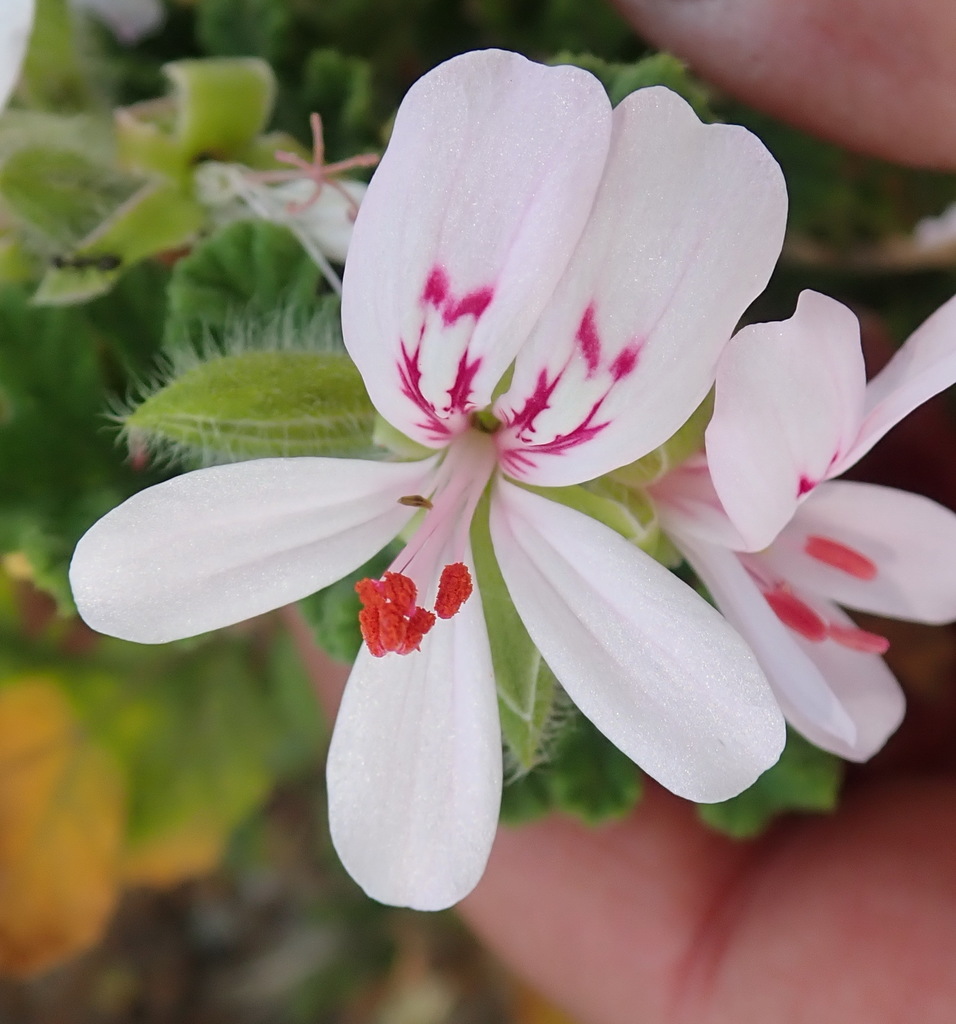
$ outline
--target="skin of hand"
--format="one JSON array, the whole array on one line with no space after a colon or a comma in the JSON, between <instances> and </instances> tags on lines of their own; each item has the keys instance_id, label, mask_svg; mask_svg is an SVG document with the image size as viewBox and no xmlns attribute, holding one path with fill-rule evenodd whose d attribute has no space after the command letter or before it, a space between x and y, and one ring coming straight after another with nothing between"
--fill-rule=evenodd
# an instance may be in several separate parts
<instances>
[{"instance_id":1,"label":"skin of hand","mask_svg":"<svg viewBox=\"0 0 956 1024\"><path fill-rule=\"evenodd\" d=\"M956 5L936 0L735 0L613 0L643 38L685 59L696 73L728 93L787 122L851 148L902 163L944 169L956 168Z\"/></svg>"}]
</instances>

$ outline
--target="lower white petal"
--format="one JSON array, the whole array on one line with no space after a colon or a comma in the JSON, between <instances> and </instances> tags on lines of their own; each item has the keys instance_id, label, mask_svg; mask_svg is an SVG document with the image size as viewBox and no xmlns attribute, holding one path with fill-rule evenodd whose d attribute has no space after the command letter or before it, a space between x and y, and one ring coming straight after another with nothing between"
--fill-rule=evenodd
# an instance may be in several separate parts
<instances>
[{"instance_id":1,"label":"lower white petal","mask_svg":"<svg viewBox=\"0 0 956 1024\"><path fill-rule=\"evenodd\" d=\"M398 503L401 496L426 492L436 460L397 464L326 458L257 459L188 473L138 493L102 518L80 539L69 572L78 611L89 625L100 632L143 643L161 643L229 625L304 597L354 570L396 536L416 510Z\"/></svg>"},{"instance_id":2,"label":"lower white petal","mask_svg":"<svg viewBox=\"0 0 956 1024\"><path fill-rule=\"evenodd\" d=\"M679 795L702 802L721 801L739 793L776 761L784 742L784 725L776 701L750 650L726 621L694 592L655 561L608 528L581 513L501 481L492 502L491 527L496 554L511 597L534 642L577 706L606 736L653 777Z\"/></svg>"},{"instance_id":3,"label":"lower white petal","mask_svg":"<svg viewBox=\"0 0 956 1024\"><path fill-rule=\"evenodd\" d=\"M956 518L952 511L923 496L887 487L841 480L824 482L810 495L762 558L793 583L844 606L896 618L939 624L956 620ZM835 541L870 559L877 573L872 579L859 578L807 555L807 539L815 536Z\"/></svg>"},{"instance_id":4,"label":"lower white petal","mask_svg":"<svg viewBox=\"0 0 956 1024\"><path fill-rule=\"evenodd\" d=\"M704 583L722 612L748 642L759 660L789 721L825 749L835 749L835 743L844 746L856 742L857 727L834 693L830 682L804 648L797 644L797 636L780 621L734 552L681 537L674 540ZM801 723L812 723L813 737L809 736Z\"/></svg>"},{"instance_id":5,"label":"lower white petal","mask_svg":"<svg viewBox=\"0 0 956 1024\"><path fill-rule=\"evenodd\" d=\"M796 708L784 707L784 712L795 728L815 744L852 761L865 761L879 751L901 723L905 712L905 697L899 684L881 656L852 650L830 641L816 645L795 636L795 641L815 663L844 709L856 726L856 736L851 741L843 742L822 731L815 721L804 719ZM827 611L829 620L851 627L855 625L850 618L835 607Z\"/></svg>"},{"instance_id":6,"label":"lower white petal","mask_svg":"<svg viewBox=\"0 0 956 1024\"><path fill-rule=\"evenodd\" d=\"M347 870L370 896L385 903L433 911L453 905L470 892L482 875L496 830L502 783L502 752L493 670L479 595L476 590L454 618L437 622L416 653L375 658L363 648L351 674L335 726L327 766L330 824L333 843Z\"/></svg>"}]
</instances>

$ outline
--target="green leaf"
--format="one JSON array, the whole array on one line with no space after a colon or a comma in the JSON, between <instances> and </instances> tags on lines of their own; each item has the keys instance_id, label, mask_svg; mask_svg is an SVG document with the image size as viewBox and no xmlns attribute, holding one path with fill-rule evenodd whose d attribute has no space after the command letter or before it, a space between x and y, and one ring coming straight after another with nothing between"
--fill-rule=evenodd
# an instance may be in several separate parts
<instances>
[{"instance_id":1,"label":"green leaf","mask_svg":"<svg viewBox=\"0 0 956 1024\"><path fill-rule=\"evenodd\" d=\"M516 2L512 0L472 0L465 9L469 22L477 23L484 29L486 41L474 44L476 48L482 45L498 45L530 54L552 52L557 47L572 47L578 52L591 52L627 56L640 45L635 38L633 29L613 5L583 4L578 0L538 0L534 2Z\"/></svg>"},{"instance_id":2,"label":"green leaf","mask_svg":"<svg viewBox=\"0 0 956 1024\"><path fill-rule=\"evenodd\" d=\"M205 0L196 9L196 33L198 41L210 53L219 56L255 55L274 64L284 52L292 18L288 6L275 0Z\"/></svg>"},{"instance_id":3,"label":"green leaf","mask_svg":"<svg viewBox=\"0 0 956 1024\"><path fill-rule=\"evenodd\" d=\"M266 222L249 220L232 223L197 245L191 253L175 265L169 289L170 320L167 329L167 340L174 343L184 334L190 336L198 325L218 336L226 323L238 315L249 317L274 317L277 309L294 310L308 316L320 307L316 292L320 273L288 228Z\"/></svg>"},{"instance_id":4,"label":"green leaf","mask_svg":"<svg viewBox=\"0 0 956 1024\"><path fill-rule=\"evenodd\" d=\"M171 271L158 261L149 261L140 264L123 275L109 295L94 300L83 307L83 314L94 333L97 345L111 352L115 364L110 368L117 379L142 379L153 366L162 342L166 313L166 290Z\"/></svg>"},{"instance_id":5,"label":"green leaf","mask_svg":"<svg viewBox=\"0 0 956 1024\"><path fill-rule=\"evenodd\" d=\"M787 743L779 761L758 778L752 786L736 797L724 802L698 806L699 817L708 825L718 831L736 838L749 838L761 834L779 815L791 812L830 812L836 807L843 776L843 762L837 757L814 746L795 732L788 728Z\"/></svg>"},{"instance_id":6,"label":"green leaf","mask_svg":"<svg viewBox=\"0 0 956 1024\"><path fill-rule=\"evenodd\" d=\"M631 64L612 63L590 54L575 54L565 51L550 59L550 64L570 64L583 68L596 76L605 87L612 105L616 105L629 94L641 88L658 85L664 86L681 95L691 106L701 120L708 122L716 119L710 108L708 92L704 86L688 72L686 67L680 60L666 53L655 54Z\"/></svg>"},{"instance_id":7,"label":"green leaf","mask_svg":"<svg viewBox=\"0 0 956 1024\"><path fill-rule=\"evenodd\" d=\"M365 150L378 147L381 143L379 131L380 121L377 112L372 81L372 68L368 62L359 58L347 56L334 49L318 49L310 54L303 70L303 83L299 95L303 117L314 110L322 115L326 156L329 161L345 159Z\"/></svg>"},{"instance_id":8,"label":"green leaf","mask_svg":"<svg viewBox=\"0 0 956 1024\"><path fill-rule=\"evenodd\" d=\"M540 760L544 733L552 711L555 689L554 677L535 646L516 611L497 563L492 544L488 519L489 499L487 492L480 501L472 522L471 537L478 586L481 596L491 649L497 692L503 739L519 773L527 773Z\"/></svg>"},{"instance_id":9,"label":"green leaf","mask_svg":"<svg viewBox=\"0 0 956 1024\"><path fill-rule=\"evenodd\" d=\"M123 164L151 175L160 174L187 190L192 169L203 159L235 160L249 149L268 123L275 98L276 86L275 76L267 63L252 57L179 60L165 64L162 69L172 86L172 94L164 98L138 103L117 111L115 120L118 151Z\"/></svg>"},{"instance_id":10,"label":"green leaf","mask_svg":"<svg viewBox=\"0 0 956 1024\"><path fill-rule=\"evenodd\" d=\"M135 408L124 420L128 434L153 449L171 444L202 453L205 461L221 458L234 459L274 456L353 455L370 451L375 412L358 371L346 354L337 352L269 351L213 356L178 376Z\"/></svg>"},{"instance_id":11,"label":"green leaf","mask_svg":"<svg viewBox=\"0 0 956 1024\"><path fill-rule=\"evenodd\" d=\"M641 775L636 765L611 743L580 713L574 711L566 718L549 750L548 759L525 776L509 782L503 789L502 820L514 824L538 818L549 812L560 811L592 825L621 818L628 814L640 799L642 791Z\"/></svg>"},{"instance_id":12,"label":"green leaf","mask_svg":"<svg viewBox=\"0 0 956 1024\"><path fill-rule=\"evenodd\" d=\"M21 87L30 105L61 111L83 109L92 105L94 97L79 57L70 5L66 0L36 0L34 24L22 73Z\"/></svg>"},{"instance_id":13,"label":"green leaf","mask_svg":"<svg viewBox=\"0 0 956 1024\"><path fill-rule=\"evenodd\" d=\"M224 57L176 61L165 65L163 70L174 86L177 110L176 137L184 155L189 162L204 156L225 160L236 150L248 144L266 127L275 98L275 77L267 62L251 57Z\"/></svg>"},{"instance_id":14,"label":"green leaf","mask_svg":"<svg viewBox=\"0 0 956 1024\"><path fill-rule=\"evenodd\" d=\"M103 112L66 115L47 111L6 109L0 118L0 159L6 159L19 150L32 147L60 151L67 150L85 157L101 168L113 168L116 148L113 121Z\"/></svg>"},{"instance_id":15,"label":"green leaf","mask_svg":"<svg viewBox=\"0 0 956 1024\"><path fill-rule=\"evenodd\" d=\"M78 152L41 146L25 146L7 158L0 170L0 193L19 221L63 252L71 249L138 191L142 182L92 161Z\"/></svg>"},{"instance_id":16,"label":"green leaf","mask_svg":"<svg viewBox=\"0 0 956 1024\"><path fill-rule=\"evenodd\" d=\"M150 479L136 476L118 457L113 436L103 428L104 386L91 328L79 310L32 307L21 288L0 287L0 386L2 393L0 444L0 551L24 550L41 577L38 582L51 590L66 607L70 602L65 570L75 542L93 521Z\"/></svg>"},{"instance_id":17,"label":"green leaf","mask_svg":"<svg viewBox=\"0 0 956 1024\"><path fill-rule=\"evenodd\" d=\"M60 305L84 301L108 291L126 268L150 256L180 247L191 241L203 224L205 217L202 207L170 183L154 182L145 185L80 242L71 254L44 276L34 298L37 304Z\"/></svg>"},{"instance_id":18,"label":"green leaf","mask_svg":"<svg viewBox=\"0 0 956 1024\"><path fill-rule=\"evenodd\" d=\"M76 680L75 698L94 734L119 758L129 781L129 841L135 845L172 832L184 824L206 818L228 828L234 826L262 800L280 772L316 756L322 733L318 713L303 673L276 677L269 652L251 638L217 637L145 653L128 645L107 645L104 664L113 652L119 669L132 658L135 671L101 671ZM288 744L297 747L294 762L289 760Z\"/></svg>"}]
</instances>

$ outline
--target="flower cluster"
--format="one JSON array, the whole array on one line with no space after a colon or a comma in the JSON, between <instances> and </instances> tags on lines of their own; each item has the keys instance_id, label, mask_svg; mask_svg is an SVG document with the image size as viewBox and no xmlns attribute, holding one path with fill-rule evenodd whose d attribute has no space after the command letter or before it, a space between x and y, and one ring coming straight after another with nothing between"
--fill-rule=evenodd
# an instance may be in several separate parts
<instances>
[{"instance_id":1,"label":"flower cluster","mask_svg":"<svg viewBox=\"0 0 956 1024\"><path fill-rule=\"evenodd\" d=\"M851 756L868 756L896 723L901 702L879 660L882 641L854 627L835 603L932 619L956 617L956 587L928 584L927 554L956 539L951 515L919 498L877 496L863 485L828 483L911 407L956 377L946 338L956 314L946 306L863 395L852 316L836 303L808 293L790 322L749 327L730 340L740 316L766 284L782 244L787 200L779 168L758 140L739 126L701 124L684 100L663 88L639 89L612 110L597 79L574 67L545 67L498 50L451 59L412 86L398 113L391 142L361 204L346 264L342 311L345 342L379 414L420 456L387 461L317 458L263 459L191 472L138 494L95 524L77 547L70 574L79 610L94 629L154 644L201 633L297 600L353 571L400 533L408 542L382 579L361 581L363 648L351 672L327 760L332 839L349 872L374 898L423 909L446 907L468 893L483 872L497 823L503 765L494 670L473 547L472 521L485 521L509 602L571 700L611 741L671 791L700 802L724 800L750 785L780 755L785 715L812 738ZM716 382L716 402L704 456L689 461L649 488L662 522L728 618L574 497L596 479L629 466L668 441L707 396ZM909 548L888 525L901 513L911 528Z\"/></svg>"}]
</instances>

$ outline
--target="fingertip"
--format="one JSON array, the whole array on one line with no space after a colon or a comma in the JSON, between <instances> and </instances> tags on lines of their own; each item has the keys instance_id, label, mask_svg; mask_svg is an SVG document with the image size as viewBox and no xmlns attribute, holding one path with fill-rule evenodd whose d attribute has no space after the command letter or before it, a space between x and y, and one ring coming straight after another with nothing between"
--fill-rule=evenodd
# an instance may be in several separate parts
<instances>
[{"instance_id":1,"label":"fingertip","mask_svg":"<svg viewBox=\"0 0 956 1024\"><path fill-rule=\"evenodd\" d=\"M732 95L798 127L855 149L901 163L944 169L956 168L956 63L952 59L956 28L956 7L931 0L916 0L904 5L892 0L849 0L840 4L819 0L615 0L621 10L642 35L688 61L695 72Z\"/></svg>"}]
</instances>

